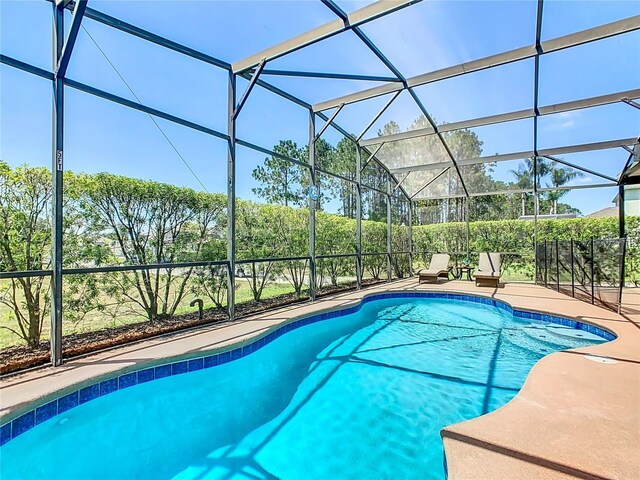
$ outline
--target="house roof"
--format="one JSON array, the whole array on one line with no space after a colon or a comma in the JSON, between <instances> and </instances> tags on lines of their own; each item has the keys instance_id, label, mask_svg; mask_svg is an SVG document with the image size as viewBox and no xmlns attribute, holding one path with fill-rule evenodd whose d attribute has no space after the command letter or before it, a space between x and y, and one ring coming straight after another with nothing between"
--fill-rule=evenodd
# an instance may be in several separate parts
<instances>
[{"instance_id":1,"label":"house roof","mask_svg":"<svg viewBox=\"0 0 640 480\"><path fill-rule=\"evenodd\" d=\"M601 209L591 213L585 216L585 217L590 218L604 218L609 217L618 216L619 211L617 207L607 207L602 209Z\"/></svg>"}]
</instances>

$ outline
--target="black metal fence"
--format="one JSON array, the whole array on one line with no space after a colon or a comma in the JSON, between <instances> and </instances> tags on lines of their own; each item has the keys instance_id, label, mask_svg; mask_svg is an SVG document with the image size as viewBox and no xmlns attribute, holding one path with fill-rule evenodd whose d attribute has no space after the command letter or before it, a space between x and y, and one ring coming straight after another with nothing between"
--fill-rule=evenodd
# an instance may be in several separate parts
<instances>
[{"instance_id":1,"label":"black metal fence","mask_svg":"<svg viewBox=\"0 0 640 480\"><path fill-rule=\"evenodd\" d=\"M536 259L536 283L579 299L617 311L620 309L624 279L624 266L626 239L593 239L588 240L546 241L538 244Z\"/></svg>"}]
</instances>

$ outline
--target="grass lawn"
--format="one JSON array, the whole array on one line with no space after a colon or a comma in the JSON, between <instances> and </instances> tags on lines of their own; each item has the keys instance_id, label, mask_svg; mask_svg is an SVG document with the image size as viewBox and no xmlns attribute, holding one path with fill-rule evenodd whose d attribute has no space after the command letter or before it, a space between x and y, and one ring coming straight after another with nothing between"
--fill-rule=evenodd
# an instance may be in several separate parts
<instances>
[{"instance_id":1,"label":"grass lawn","mask_svg":"<svg viewBox=\"0 0 640 480\"><path fill-rule=\"evenodd\" d=\"M88 313L82 321L76 323L71 321L63 321L63 335L93 331L147 321L146 317L140 313L131 311L130 305L126 312L111 313L95 311ZM17 323L12 309L7 305L0 303L0 349L24 344L23 340L8 328L17 329ZM271 281L266 284L261 298L265 300L282 295L293 293L294 289L284 278L276 281ZM236 304L244 303L253 300L253 296L248 284L248 280L243 278L237 278ZM508 269L503 272L503 280L508 281L531 281L530 275ZM195 298L195 294L187 294L175 313L180 314L188 313L197 311L197 307L192 307L188 304ZM48 339L50 330L48 314L44 322L42 333L42 339ZM10 284L10 280L0 280L0 295ZM339 277L338 283L349 283L355 279L351 277ZM203 297L205 309L212 308L214 304ZM330 283L329 279L325 279L325 287ZM105 304L110 299L104 298ZM120 308L124 305L119 305L114 308Z\"/></svg>"},{"instance_id":2,"label":"grass lawn","mask_svg":"<svg viewBox=\"0 0 640 480\"><path fill-rule=\"evenodd\" d=\"M119 314L115 316L95 311L90 313L80 322L76 323L69 321L65 322L63 317L63 335L99 330L129 324L147 321L146 317L141 314ZM26 343L18 336L7 328L18 330L16 320L12 308L0 302L0 349ZM293 287L285 280L280 280L276 282L268 282L263 291L261 299L267 299L294 292ZM235 281L237 286L236 295L236 304L253 300L253 296L246 279L239 278ZM198 311L196 306L190 308L189 304L196 296L192 294L187 294L175 313L180 314ZM49 338L50 326L48 314L44 322L41 339L45 340ZM0 292L4 291L9 284L10 280L0 280ZM205 309L212 308L214 304L203 297Z\"/></svg>"}]
</instances>

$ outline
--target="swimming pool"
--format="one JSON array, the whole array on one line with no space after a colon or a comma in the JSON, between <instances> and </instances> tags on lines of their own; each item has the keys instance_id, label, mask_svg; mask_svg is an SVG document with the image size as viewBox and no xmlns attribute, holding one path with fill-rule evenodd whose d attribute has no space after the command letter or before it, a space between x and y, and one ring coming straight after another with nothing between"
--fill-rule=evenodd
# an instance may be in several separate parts
<instances>
[{"instance_id":1,"label":"swimming pool","mask_svg":"<svg viewBox=\"0 0 640 480\"><path fill-rule=\"evenodd\" d=\"M535 361L554 351L599 343L613 337L610 333L577 322L522 312L513 312L509 306L492 300L456 295L392 295L370 296L359 306L298 321L243 349L127 374L81 391L57 400L55 417L41 409L34 411L33 429L14 424L13 438L0 448L0 475L3 480L34 478L265 479L444 478L443 451L439 433L442 427L487 413L505 404L518 392Z\"/></svg>"}]
</instances>

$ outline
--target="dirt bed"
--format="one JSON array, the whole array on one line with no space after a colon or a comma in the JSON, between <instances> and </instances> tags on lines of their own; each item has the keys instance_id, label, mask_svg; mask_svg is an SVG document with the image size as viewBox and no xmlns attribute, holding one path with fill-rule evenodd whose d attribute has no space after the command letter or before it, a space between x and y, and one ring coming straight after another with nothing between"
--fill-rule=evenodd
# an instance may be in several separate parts
<instances>
[{"instance_id":1,"label":"dirt bed","mask_svg":"<svg viewBox=\"0 0 640 480\"><path fill-rule=\"evenodd\" d=\"M67 359L121 345L145 339L177 332L197 326L228 322L226 310L218 309L208 309L203 311L202 319L197 313L191 313L165 318L96 331L68 335L63 337L63 358ZM50 341L43 341L38 348L31 349L26 346L9 347L0 351L0 375L12 373L29 368L47 364L50 360ZM236 306L237 322L250 315L264 311L301 302L308 301L308 296L299 297L294 294L288 294L265 300L246 302ZM335 286L323 287L317 293L316 298L352 289L356 285L349 284ZM362 286L366 286L381 282L365 280Z\"/></svg>"}]
</instances>

